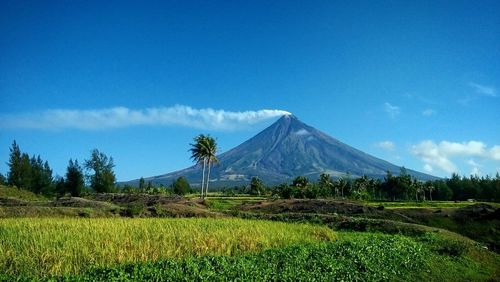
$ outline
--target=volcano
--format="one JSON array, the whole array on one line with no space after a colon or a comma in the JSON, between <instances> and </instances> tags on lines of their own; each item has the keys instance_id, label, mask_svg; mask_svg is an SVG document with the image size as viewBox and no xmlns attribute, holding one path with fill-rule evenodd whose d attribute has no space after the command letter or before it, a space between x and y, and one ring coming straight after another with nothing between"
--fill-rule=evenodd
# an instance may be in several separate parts
<instances>
[{"instance_id":1,"label":"volcano","mask_svg":"<svg viewBox=\"0 0 500 282\"><path fill-rule=\"evenodd\" d=\"M302 122L293 115L284 115L273 124L242 144L218 156L220 163L212 168L210 183L211 187L232 186L248 184L251 178L255 176L260 178L268 185L286 182L300 175L305 176L312 180L317 179L321 173L327 173L334 177L344 176L348 174L353 178L365 175L372 178L383 178L389 170L394 176L399 174L401 167L395 165L360 151ZM177 178L184 175L192 185L200 185L201 175L201 169L199 164L185 169L162 175L147 178L144 180L159 184L169 185ZM421 180L436 179L436 177L408 169L407 173ZM136 184L138 179L128 183Z\"/></svg>"}]
</instances>

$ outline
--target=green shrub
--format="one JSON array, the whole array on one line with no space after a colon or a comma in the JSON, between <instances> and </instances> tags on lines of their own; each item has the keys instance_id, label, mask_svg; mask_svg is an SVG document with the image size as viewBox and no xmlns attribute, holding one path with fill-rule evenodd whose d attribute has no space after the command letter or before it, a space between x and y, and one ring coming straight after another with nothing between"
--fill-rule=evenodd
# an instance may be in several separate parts
<instances>
[{"instance_id":1,"label":"green shrub","mask_svg":"<svg viewBox=\"0 0 500 282\"><path fill-rule=\"evenodd\" d=\"M121 216L128 217L135 217L140 216L144 213L145 209L145 207L144 206L140 204L135 204L137 205L129 205L123 209L122 210L120 213Z\"/></svg>"}]
</instances>

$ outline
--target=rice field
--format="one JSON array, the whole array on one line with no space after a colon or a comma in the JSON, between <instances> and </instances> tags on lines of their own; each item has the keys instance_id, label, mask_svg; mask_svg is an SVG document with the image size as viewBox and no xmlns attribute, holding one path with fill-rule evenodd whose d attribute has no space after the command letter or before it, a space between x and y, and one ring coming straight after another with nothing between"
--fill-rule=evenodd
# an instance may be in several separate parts
<instances>
[{"instance_id":1,"label":"rice field","mask_svg":"<svg viewBox=\"0 0 500 282\"><path fill-rule=\"evenodd\" d=\"M136 218L132 219L116 218L13 218L9 219L0 219L0 272L11 276L36 277L46 277L56 275L76 274L91 268L112 266L121 264L154 261L161 259L176 259L195 256L210 255L235 255L261 251L265 249L282 247L295 244L310 243L321 241L332 241L336 239L336 234L326 227L304 224L294 224L275 222L247 220L232 218L171 218L167 219L151 218Z\"/></svg>"}]
</instances>

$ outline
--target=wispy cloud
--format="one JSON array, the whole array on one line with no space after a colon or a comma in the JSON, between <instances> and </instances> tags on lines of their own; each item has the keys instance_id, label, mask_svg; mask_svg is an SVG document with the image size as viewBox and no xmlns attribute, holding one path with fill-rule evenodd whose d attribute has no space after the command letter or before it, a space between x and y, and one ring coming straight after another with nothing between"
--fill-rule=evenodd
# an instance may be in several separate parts
<instances>
[{"instance_id":1,"label":"wispy cloud","mask_svg":"<svg viewBox=\"0 0 500 282\"><path fill-rule=\"evenodd\" d=\"M396 118L400 113L401 112L400 107L389 104L391 103L385 102L384 105L384 111L392 118Z\"/></svg>"},{"instance_id":2,"label":"wispy cloud","mask_svg":"<svg viewBox=\"0 0 500 282\"><path fill-rule=\"evenodd\" d=\"M429 172L433 171L433 168L436 167L448 173L458 172L457 166L452 159L466 157L476 157L484 159L496 160L500 160L500 146L496 145L492 147L488 148L487 145L479 141L471 141L459 143L457 142L442 141L439 143L429 140L425 140L415 145L411 146L411 153L420 159L424 164L424 169ZM470 160L466 163L473 166L473 171L477 172L480 165L473 160Z\"/></svg>"},{"instance_id":3,"label":"wispy cloud","mask_svg":"<svg viewBox=\"0 0 500 282\"><path fill-rule=\"evenodd\" d=\"M379 148L383 149L387 151L394 151L395 149L395 144L391 141L382 141L375 144L375 146Z\"/></svg>"},{"instance_id":4,"label":"wispy cloud","mask_svg":"<svg viewBox=\"0 0 500 282\"><path fill-rule=\"evenodd\" d=\"M472 159L471 159L467 161L467 164L471 166L471 170L470 174L473 175L480 175L481 173L479 168L483 166Z\"/></svg>"},{"instance_id":5,"label":"wispy cloud","mask_svg":"<svg viewBox=\"0 0 500 282\"><path fill-rule=\"evenodd\" d=\"M422 115L428 117L432 116L436 114L436 111L432 109L424 109L426 110L422 111Z\"/></svg>"},{"instance_id":6,"label":"wispy cloud","mask_svg":"<svg viewBox=\"0 0 500 282\"><path fill-rule=\"evenodd\" d=\"M311 133L309 132L305 129L301 129L295 132L292 132L296 135L301 136L309 135Z\"/></svg>"},{"instance_id":7,"label":"wispy cloud","mask_svg":"<svg viewBox=\"0 0 500 282\"><path fill-rule=\"evenodd\" d=\"M72 129L91 130L99 130L113 128L120 128L143 125L173 125L204 129L223 130L234 130L249 125L258 123L271 118L291 113L283 110L274 110L266 109L255 111L250 111L236 112L221 110L215 110L210 108L202 109L197 109L182 105L176 105L172 107L163 107L140 109L131 109L124 107L117 107L104 109L84 110L59 109L33 113L27 113L4 115L0 115L0 128L16 128L50 130Z\"/></svg>"},{"instance_id":8,"label":"wispy cloud","mask_svg":"<svg viewBox=\"0 0 500 282\"><path fill-rule=\"evenodd\" d=\"M500 160L500 146L498 145L494 146L489 150L490 155L491 153L491 158L495 160Z\"/></svg>"},{"instance_id":9,"label":"wispy cloud","mask_svg":"<svg viewBox=\"0 0 500 282\"><path fill-rule=\"evenodd\" d=\"M425 164L423 167L424 171L429 172L427 173L432 173L433 171L433 167L429 164Z\"/></svg>"},{"instance_id":10,"label":"wispy cloud","mask_svg":"<svg viewBox=\"0 0 500 282\"><path fill-rule=\"evenodd\" d=\"M497 95L497 91L494 87L490 86L488 86L472 82L471 81L468 85L474 90L476 94L493 97L496 97Z\"/></svg>"}]
</instances>

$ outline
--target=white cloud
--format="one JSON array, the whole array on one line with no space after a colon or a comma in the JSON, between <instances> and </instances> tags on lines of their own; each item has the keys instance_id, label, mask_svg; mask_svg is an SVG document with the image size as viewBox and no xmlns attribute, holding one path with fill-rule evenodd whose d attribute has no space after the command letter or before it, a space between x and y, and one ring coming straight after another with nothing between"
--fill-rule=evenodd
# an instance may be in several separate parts
<instances>
[{"instance_id":1,"label":"white cloud","mask_svg":"<svg viewBox=\"0 0 500 282\"><path fill-rule=\"evenodd\" d=\"M482 166L476 162L472 159L471 159L467 161L467 165L468 164L472 166L477 167Z\"/></svg>"},{"instance_id":2,"label":"white cloud","mask_svg":"<svg viewBox=\"0 0 500 282\"><path fill-rule=\"evenodd\" d=\"M425 116L430 117L428 116L432 116L436 114L436 111L432 109L427 109L423 111L422 110L422 115Z\"/></svg>"},{"instance_id":3,"label":"white cloud","mask_svg":"<svg viewBox=\"0 0 500 282\"><path fill-rule=\"evenodd\" d=\"M498 145L496 145L492 147L489 151L490 157L495 160L500 160L500 146Z\"/></svg>"},{"instance_id":4,"label":"white cloud","mask_svg":"<svg viewBox=\"0 0 500 282\"><path fill-rule=\"evenodd\" d=\"M427 173L432 173L433 171L433 167L431 165L427 164L426 163L423 167L424 171L429 172Z\"/></svg>"},{"instance_id":5,"label":"white cloud","mask_svg":"<svg viewBox=\"0 0 500 282\"><path fill-rule=\"evenodd\" d=\"M389 104L391 103L386 102L385 104L384 102L384 109L387 114L392 118L396 118L400 113L401 112L400 107Z\"/></svg>"},{"instance_id":6,"label":"white cloud","mask_svg":"<svg viewBox=\"0 0 500 282\"><path fill-rule=\"evenodd\" d=\"M436 167L448 173L458 172L458 169L456 165L452 160L453 158L470 157L478 157L484 159L500 160L500 146L496 145L490 148L487 147L483 142L477 141L471 141L459 143L455 142L443 141L438 144L430 140L426 140L415 145L411 146L411 153L424 162L424 169L428 170ZM467 164L471 165L474 172L479 172L479 167L482 166L472 159L470 159Z\"/></svg>"},{"instance_id":7,"label":"white cloud","mask_svg":"<svg viewBox=\"0 0 500 282\"><path fill-rule=\"evenodd\" d=\"M442 152L437 144L430 140L426 140L416 145L412 145L411 152L423 161L426 165L438 167L448 173L452 173L457 171L456 165L449 160L446 155Z\"/></svg>"},{"instance_id":8,"label":"white cloud","mask_svg":"<svg viewBox=\"0 0 500 282\"><path fill-rule=\"evenodd\" d=\"M391 141L382 141L380 142L375 144L375 146L388 151L393 151L395 148L395 144Z\"/></svg>"},{"instance_id":9,"label":"white cloud","mask_svg":"<svg viewBox=\"0 0 500 282\"><path fill-rule=\"evenodd\" d=\"M473 167L470 173L470 175L474 175L474 176L478 175L482 174L481 173L478 167Z\"/></svg>"},{"instance_id":10,"label":"white cloud","mask_svg":"<svg viewBox=\"0 0 500 282\"><path fill-rule=\"evenodd\" d=\"M468 85L478 94L486 96L495 97L497 96L497 91L494 87L490 86L482 85L477 83L471 82Z\"/></svg>"},{"instance_id":11,"label":"white cloud","mask_svg":"<svg viewBox=\"0 0 500 282\"><path fill-rule=\"evenodd\" d=\"M204 129L227 130L236 129L242 126L253 124L278 116L290 114L289 112L281 110L270 110L266 109L255 111L234 112L222 110L215 110L210 108L202 109L195 109L188 106L181 105L177 105L172 107L164 107L140 109L136 110L123 107L117 107L104 109L88 110L72 110L66 109L48 110L37 113L30 113L0 116L0 128L18 128L55 130L66 129L98 130L110 128L120 128L141 125L176 125Z\"/></svg>"},{"instance_id":12,"label":"white cloud","mask_svg":"<svg viewBox=\"0 0 500 282\"><path fill-rule=\"evenodd\" d=\"M486 146L484 143L477 141L472 141L460 143L454 142L442 141L439 145L441 151L448 156L455 156L453 155L462 156L484 156L486 152Z\"/></svg>"},{"instance_id":13,"label":"white cloud","mask_svg":"<svg viewBox=\"0 0 500 282\"><path fill-rule=\"evenodd\" d=\"M468 164L472 167L471 170L470 175L480 175L481 173L479 168L483 166L477 163L477 162L472 159L471 159L467 161L467 165Z\"/></svg>"},{"instance_id":14,"label":"white cloud","mask_svg":"<svg viewBox=\"0 0 500 282\"><path fill-rule=\"evenodd\" d=\"M304 129L301 129L293 133L296 135L302 136L311 134L306 130Z\"/></svg>"}]
</instances>

